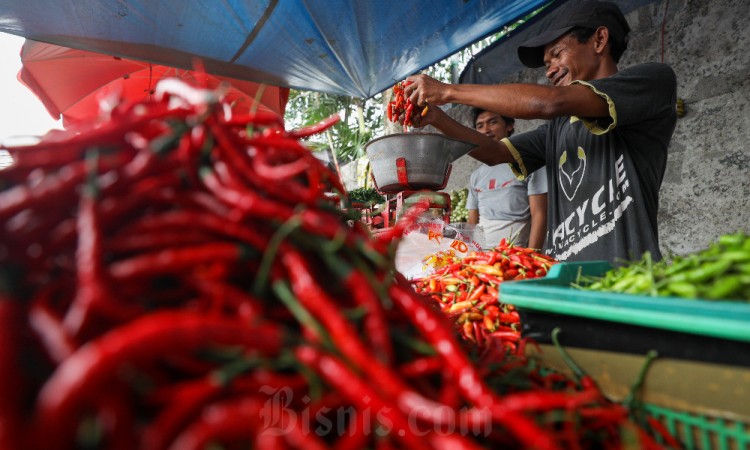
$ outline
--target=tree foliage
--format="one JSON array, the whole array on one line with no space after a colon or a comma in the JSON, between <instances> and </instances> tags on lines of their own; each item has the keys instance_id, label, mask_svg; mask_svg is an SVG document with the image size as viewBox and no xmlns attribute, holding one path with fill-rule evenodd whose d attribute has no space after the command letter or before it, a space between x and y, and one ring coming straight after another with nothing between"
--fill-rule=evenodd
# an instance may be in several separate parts
<instances>
[{"instance_id":1,"label":"tree foliage","mask_svg":"<svg viewBox=\"0 0 750 450\"><path fill-rule=\"evenodd\" d=\"M309 91L303 91L291 90L285 119L288 128L297 128L316 123L335 113L340 115L341 121L332 128L328 134L313 136L306 144L315 151L335 152L336 159L342 164L364 156L363 150L364 144L371 140L383 123L383 111L380 101L381 95L365 100L356 98Z\"/></svg>"}]
</instances>

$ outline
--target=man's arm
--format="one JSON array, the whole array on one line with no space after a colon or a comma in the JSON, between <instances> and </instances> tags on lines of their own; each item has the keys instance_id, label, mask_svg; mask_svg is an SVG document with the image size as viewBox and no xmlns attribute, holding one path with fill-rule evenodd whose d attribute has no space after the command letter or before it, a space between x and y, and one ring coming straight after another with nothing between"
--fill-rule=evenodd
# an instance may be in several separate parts
<instances>
[{"instance_id":1,"label":"man's arm","mask_svg":"<svg viewBox=\"0 0 750 450\"><path fill-rule=\"evenodd\" d=\"M420 128L430 124L449 137L471 143L476 145L476 148L469 152L468 155L486 164L491 166L502 163L516 162L505 144L460 123L451 117L439 108L433 107L429 108L425 116L417 115L414 119L413 126Z\"/></svg>"},{"instance_id":2,"label":"man's arm","mask_svg":"<svg viewBox=\"0 0 750 450\"><path fill-rule=\"evenodd\" d=\"M564 86L547 86L532 84L502 84L488 85L466 84L449 84L440 82L428 76L420 74L407 77L412 83L405 88L405 93L416 106L428 104L441 105L448 103L457 103L480 108L518 119L550 119L563 116L594 117L605 117L609 115L608 105L605 99L585 85L575 84Z\"/></svg>"},{"instance_id":3,"label":"man's arm","mask_svg":"<svg viewBox=\"0 0 750 450\"><path fill-rule=\"evenodd\" d=\"M468 212L468 217L467 222L470 224L478 224L479 220L479 211L476 209L469 209Z\"/></svg>"},{"instance_id":4,"label":"man's arm","mask_svg":"<svg viewBox=\"0 0 750 450\"><path fill-rule=\"evenodd\" d=\"M531 218L531 224L528 247L536 249L542 249L547 231L547 193L541 194L529 195L529 203Z\"/></svg>"}]
</instances>

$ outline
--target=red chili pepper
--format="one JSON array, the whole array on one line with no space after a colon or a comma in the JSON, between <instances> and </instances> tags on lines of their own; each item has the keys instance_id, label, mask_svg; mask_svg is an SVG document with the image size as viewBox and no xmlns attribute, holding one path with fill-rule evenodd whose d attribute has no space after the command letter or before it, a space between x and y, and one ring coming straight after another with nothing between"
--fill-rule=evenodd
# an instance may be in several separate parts
<instances>
[{"instance_id":1,"label":"red chili pepper","mask_svg":"<svg viewBox=\"0 0 750 450\"><path fill-rule=\"evenodd\" d=\"M121 234L107 243L106 250L115 254L150 251L179 246L186 246L211 243L216 238L200 230L185 229L178 233L164 230L162 231L138 234Z\"/></svg>"},{"instance_id":2,"label":"red chili pepper","mask_svg":"<svg viewBox=\"0 0 750 450\"><path fill-rule=\"evenodd\" d=\"M512 325L509 326L504 324L498 324L496 328L496 331L501 332L506 332L511 334L519 338L520 340L520 332ZM519 340L514 337L515 338L510 338L514 341Z\"/></svg>"},{"instance_id":3,"label":"red chili pepper","mask_svg":"<svg viewBox=\"0 0 750 450\"><path fill-rule=\"evenodd\" d=\"M229 283L219 280L210 279L197 276L186 281L193 286L206 298L211 300L212 310L217 314L221 314L225 308L229 308L231 311L235 312L238 317L246 320L251 324L258 323L264 316L264 306L262 300L255 297L243 290Z\"/></svg>"},{"instance_id":4,"label":"red chili pepper","mask_svg":"<svg viewBox=\"0 0 750 450\"><path fill-rule=\"evenodd\" d=\"M443 367L443 363L440 358L432 356L428 356L415 359L407 363L400 366L398 370L401 375L406 378L421 377L432 375L440 372Z\"/></svg>"},{"instance_id":5,"label":"red chili pepper","mask_svg":"<svg viewBox=\"0 0 750 450\"><path fill-rule=\"evenodd\" d=\"M178 273L201 264L214 263L219 261L238 262L247 257L249 253L248 248L242 244L222 242L213 242L213 243L181 248L167 249L139 255L110 264L109 275L116 281L130 280L168 273Z\"/></svg>"},{"instance_id":6,"label":"red chili pepper","mask_svg":"<svg viewBox=\"0 0 750 450\"><path fill-rule=\"evenodd\" d=\"M264 398L243 398L225 401L208 407L206 412L193 423L188 426L174 441L170 448L189 450L201 450L209 446L213 442L221 442L225 439L234 440L249 440L259 431L257 424L262 423L261 416L264 405Z\"/></svg>"},{"instance_id":7,"label":"red chili pepper","mask_svg":"<svg viewBox=\"0 0 750 450\"><path fill-rule=\"evenodd\" d=\"M684 448L684 445L677 440L669 431L664 424L657 419L651 416L647 416L646 421L647 419L648 426L657 433L660 438L665 442L670 449L678 450Z\"/></svg>"},{"instance_id":8,"label":"red chili pepper","mask_svg":"<svg viewBox=\"0 0 750 450\"><path fill-rule=\"evenodd\" d=\"M495 276L500 278L503 277L503 271L493 266L489 266L480 264L472 264L467 266L472 270L479 276L479 274L490 275Z\"/></svg>"},{"instance_id":9,"label":"red chili pepper","mask_svg":"<svg viewBox=\"0 0 750 450\"><path fill-rule=\"evenodd\" d=\"M283 129L284 125L284 120L282 116L274 112L268 111L255 111L250 113L240 114L234 114L228 119L222 119L221 122L223 126L230 127L236 126L245 127L249 124L256 126L276 126L271 128Z\"/></svg>"},{"instance_id":10,"label":"red chili pepper","mask_svg":"<svg viewBox=\"0 0 750 450\"><path fill-rule=\"evenodd\" d=\"M484 324L484 327L488 330L486 331L492 332L496 330L497 326L496 320L489 316L484 316L483 320Z\"/></svg>"},{"instance_id":11,"label":"red chili pepper","mask_svg":"<svg viewBox=\"0 0 750 450\"><path fill-rule=\"evenodd\" d=\"M133 431L136 421L134 416L134 412L129 403L130 396L118 390L110 390L103 393L95 399L93 407L97 410L98 415L102 428L102 434L107 436L108 448L115 450L129 450L138 447L138 438Z\"/></svg>"},{"instance_id":12,"label":"red chili pepper","mask_svg":"<svg viewBox=\"0 0 750 450\"><path fill-rule=\"evenodd\" d=\"M261 178L269 182L282 184L286 191L290 193L299 203L313 203L319 200L323 192L319 172L315 170L310 170L310 167L317 163L311 152L306 150L305 157L301 157L293 161L281 164L273 164L267 160L268 155L264 152L260 152L253 158L252 163L256 175ZM303 186L300 181L301 175L307 178L307 186Z\"/></svg>"},{"instance_id":13,"label":"red chili pepper","mask_svg":"<svg viewBox=\"0 0 750 450\"><path fill-rule=\"evenodd\" d=\"M56 290L61 289L57 282L41 289L32 300L29 312L29 323L32 329L38 338L48 357L54 362L58 364L73 354L78 346L77 342L63 326L62 321L52 309L50 305L50 297Z\"/></svg>"},{"instance_id":14,"label":"red chili pepper","mask_svg":"<svg viewBox=\"0 0 750 450\"><path fill-rule=\"evenodd\" d=\"M402 92L399 92L396 97L396 108L398 112L399 110L399 114L405 110L406 101Z\"/></svg>"},{"instance_id":15,"label":"red chili pepper","mask_svg":"<svg viewBox=\"0 0 750 450\"><path fill-rule=\"evenodd\" d=\"M404 123L406 125L411 125L412 123L412 117L411 117L413 112L414 106L413 104L409 102L407 107L406 107Z\"/></svg>"},{"instance_id":16,"label":"red chili pepper","mask_svg":"<svg viewBox=\"0 0 750 450\"><path fill-rule=\"evenodd\" d=\"M494 265L498 258L498 252L487 252L485 253L475 253L464 259L465 262L470 263L474 263L486 265Z\"/></svg>"},{"instance_id":17,"label":"red chili pepper","mask_svg":"<svg viewBox=\"0 0 750 450\"><path fill-rule=\"evenodd\" d=\"M222 216L204 211L184 209L145 216L131 222L125 231L134 234L152 233L167 230L173 232L193 228L216 234L226 238L236 239L242 242L247 243L259 250L265 250L268 243L262 236L244 224L225 220Z\"/></svg>"},{"instance_id":18,"label":"red chili pepper","mask_svg":"<svg viewBox=\"0 0 750 450\"><path fill-rule=\"evenodd\" d=\"M451 304L445 309L446 313L452 314L456 314L461 313L466 311L474 305L470 300L459 300Z\"/></svg>"},{"instance_id":19,"label":"red chili pepper","mask_svg":"<svg viewBox=\"0 0 750 450\"><path fill-rule=\"evenodd\" d=\"M486 288L486 285L482 284L477 287L471 294L468 299L469 301L473 303L477 302L484 293Z\"/></svg>"},{"instance_id":20,"label":"red chili pepper","mask_svg":"<svg viewBox=\"0 0 750 450\"><path fill-rule=\"evenodd\" d=\"M158 450L167 448L180 432L181 428L185 427L190 419L199 413L201 408L217 397L223 388L220 384L209 378L202 378L196 382L180 386L179 395L175 394L170 396L169 402L161 413L147 425L142 434L143 450Z\"/></svg>"},{"instance_id":21,"label":"red chili pepper","mask_svg":"<svg viewBox=\"0 0 750 450\"><path fill-rule=\"evenodd\" d=\"M228 215L228 209L218 209L225 206L213 199L210 203L197 193L182 196L174 191L164 187L165 184L173 183L178 184L179 180L170 173L169 176L150 177L136 182L128 196L103 198L99 203L100 211L98 219L103 230L110 230L113 226L130 222L137 213L141 213L144 208L161 206L165 207L177 204L187 205L197 203L223 217ZM61 222L50 234L47 251L52 254L60 253L67 246L75 243L77 226L75 217Z\"/></svg>"},{"instance_id":22,"label":"red chili pepper","mask_svg":"<svg viewBox=\"0 0 750 450\"><path fill-rule=\"evenodd\" d=\"M474 340L478 343L480 347L484 347L486 340L483 328L481 327L479 322L472 322L473 332L474 336Z\"/></svg>"},{"instance_id":23,"label":"red chili pepper","mask_svg":"<svg viewBox=\"0 0 750 450\"><path fill-rule=\"evenodd\" d=\"M509 331L499 330L491 333L488 335L492 338L499 339L504 341L517 342L520 338L520 333L516 331Z\"/></svg>"},{"instance_id":24,"label":"red chili pepper","mask_svg":"<svg viewBox=\"0 0 750 450\"><path fill-rule=\"evenodd\" d=\"M393 346L390 337L390 331L388 322L384 308L376 293L373 289L362 288L369 285L368 281L362 273L356 270L352 270L347 278L344 279L344 285L353 293L354 299L357 303L365 308L366 312L364 325L367 337L372 341L371 347L373 351L377 356L380 361L386 364L392 364L395 358Z\"/></svg>"},{"instance_id":25,"label":"red chili pepper","mask_svg":"<svg viewBox=\"0 0 750 450\"><path fill-rule=\"evenodd\" d=\"M437 276L447 274L454 274L463 267L463 262L457 262L445 266L436 270L433 274L433 276Z\"/></svg>"},{"instance_id":26,"label":"red chili pepper","mask_svg":"<svg viewBox=\"0 0 750 450\"><path fill-rule=\"evenodd\" d=\"M487 315L493 318L497 318L501 313L502 312L499 304L496 302L497 303L488 304L484 306L483 310L485 315Z\"/></svg>"},{"instance_id":27,"label":"red chili pepper","mask_svg":"<svg viewBox=\"0 0 750 450\"><path fill-rule=\"evenodd\" d=\"M297 348L296 355L299 360L312 368L322 376L325 380L336 388L346 399L354 404L359 410L372 410L382 414L382 418L389 421L394 426L389 435L405 444L408 449L429 449L430 447L423 439L415 434L415 428L404 413L398 408L391 408L389 403L385 400L367 383L361 378L355 375L347 366L337 359L309 346Z\"/></svg>"},{"instance_id":28,"label":"red chili pepper","mask_svg":"<svg viewBox=\"0 0 750 450\"><path fill-rule=\"evenodd\" d=\"M518 312L514 311L513 312L507 313L499 313L496 317L498 320L504 323L508 323L512 324L516 323L520 323L520 315Z\"/></svg>"},{"instance_id":29,"label":"red chili pepper","mask_svg":"<svg viewBox=\"0 0 750 450\"><path fill-rule=\"evenodd\" d=\"M78 240L78 247L76 251L76 272L77 276L76 293L72 303L63 321L63 326L73 336L77 335L82 332L92 319L92 315L97 315L119 320L125 320L135 317L141 310L116 300L110 286L110 281L103 263L103 241L102 232L98 222L97 201L96 203L97 188L90 183L85 187L80 197L77 226ZM92 173L92 183L96 173Z\"/></svg>"},{"instance_id":30,"label":"red chili pepper","mask_svg":"<svg viewBox=\"0 0 750 450\"><path fill-rule=\"evenodd\" d=\"M292 249L288 248L281 254L281 261L286 266L293 291L303 306L309 310L317 319L321 321L342 353L362 368L376 369L382 367L371 356L350 323L336 310L335 302L331 300L327 294L316 282L304 258Z\"/></svg>"}]
</instances>

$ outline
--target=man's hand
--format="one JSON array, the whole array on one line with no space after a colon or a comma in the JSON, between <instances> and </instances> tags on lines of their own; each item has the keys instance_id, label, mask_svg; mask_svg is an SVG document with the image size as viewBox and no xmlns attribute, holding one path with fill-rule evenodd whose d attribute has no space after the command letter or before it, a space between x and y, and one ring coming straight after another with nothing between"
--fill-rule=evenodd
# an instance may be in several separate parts
<instances>
[{"instance_id":1,"label":"man's hand","mask_svg":"<svg viewBox=\"0 0 750 450\"><path fill-rule=\"evenodd\" d=\"M424 105L423 106L415 107L412 113L409 126L415 128L422 128L435 122L440 114L444 112L436 106ZM399 118L399 122L403 124L406 116L403 113Z\"/></svg>"},{"instance_id":2,"label":"man's hand","mask_svg":"<svg viewBox=\"0 0 750 450\"><path fill-rule=\"evenodd\" d=\"M420 112L424 106L428 104L435 105L442 105L447 103L447 89L451 86L436 80L426 75L420 74L416 75L411 75L405 79L412 83L405 87L405 94L415 106Z\"/></svg>"}]
</instances>

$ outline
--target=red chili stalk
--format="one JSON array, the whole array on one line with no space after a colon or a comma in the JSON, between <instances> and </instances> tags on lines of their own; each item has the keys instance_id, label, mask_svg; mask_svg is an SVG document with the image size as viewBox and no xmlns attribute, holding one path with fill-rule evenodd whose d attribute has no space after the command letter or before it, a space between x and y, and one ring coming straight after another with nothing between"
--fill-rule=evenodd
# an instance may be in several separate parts
<instances>
[{"instance_id":1,"label":"red chili stalk","mask_svg":"<svg viewBox=\"0 0 750 450\"><path fill-rule=\"evenodd\" d=\"M245 347L249 351L256 351L271 355L277 353L283 343L280 331L276 326L251 327L237 320L183 312L165 311L151 314L114 329L101 337L89 342L61 364L42 387L38 395L36 428L45 431L40 438L57 443L63 448L69 448L74 441L72 434L76 428L76 423L85 404L107 389L113 378L124 365L136 365L172 354L190 351L212 345L237 345Z\"/></svg>"},{"instance_id":2,"label":"red chili stalk","mask_svg":"<svg viewBox=\"0 0 750 450\"><path fill-rule=\"evenodd\" d=\"M27 437L26 419L23 415L26 381L22 372L19 368L21 363L21 346L23 330L22 326L23 322L24 311L20 303L9 295L0 292L0 366L3 370L0 370L0 448L7 449L29 448L23 443Z\"/></svg>"},{"instance_id":3,"label":"red chili stalk","mask_svg":"<svg viewBox=\"0 0 750 450\"><path fill-rule=\"evenodd\" d=\"M408 281L402 279L391 288L391 296L395 302L417 327L446 363L446 370L451 371L458 382L457 387L464 397L481 410L489 410L494 420L508 427L517 439L532 448L536 446L542 448L557 449L558 447L551 437L530 421L519 414L517 410L508 409L505 401L500 399L489 389L456 340L451 327L439 313L429 308L408 285ZM515 409L525 405L516 405Z\"/></svg>"},{"instance_id":4,"label":"red chili stalk","mask_svg":"<svg viewBox=\"0 0 750 450\"><path fill-rule=\"evenodd\" d=\"M398 406L413 413L417 418L434 423L440 423L450 419L445 416L446 411L440 408L441 405L422 396L408 387L392 368L387 366L376 359L362 342L356 330L338 311L337 305L316 282L306 261L299 253L291 249L287 249L281 255L282 263L286 266L293 291L299 300L322 325L330 335L338 350L356 366L367 373L372 380L378 380L378 388L383 390L387 396L397 402Z\"/></svg>"}]
</instances>

